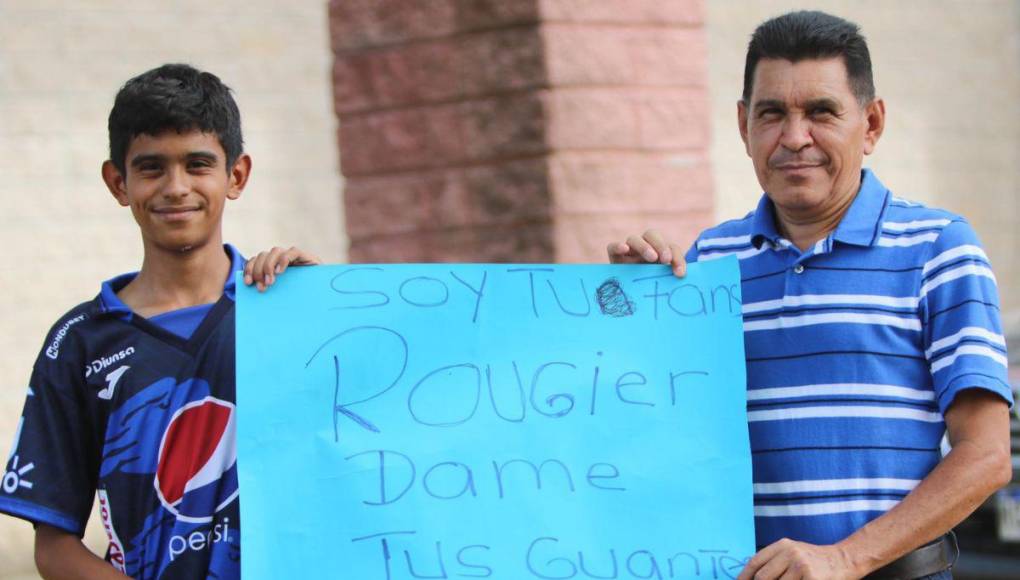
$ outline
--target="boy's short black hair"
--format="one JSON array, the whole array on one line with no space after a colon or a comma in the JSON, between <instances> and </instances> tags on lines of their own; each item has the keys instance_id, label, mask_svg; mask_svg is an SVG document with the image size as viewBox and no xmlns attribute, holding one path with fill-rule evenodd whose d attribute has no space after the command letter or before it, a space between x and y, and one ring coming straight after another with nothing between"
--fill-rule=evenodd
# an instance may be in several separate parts
<instances>
[{"instance_id":1,"label":"boy's short black hair","mask_svg":"<svg viewBox=\"0 0 1020 580\"><path fill-rule=\"evenodd\" d=\"M876 98L869 49L858 25L838 17L819 11L797 11L773 18L759 25L753 34L746 54L742 100L749 105L756 67L760 59L782 59L794 62L809 59L841 57L844 61L851 90L863 106Z\"/></svg>"},{"instance_id":2,"label":"boy's short black hair","mask_svg":"<svg viewBox=\"0 0 1020 580\"><path fill-rule=\"evenodd\" d=\"M239 110L229 88L215 75L184 64L166 64L130 79L118 92L108 120L110 159L122 174L126 174L126 154L132 139L142 134L155 136L169 129L181 133L195 130L216 134L225 152L228 172L243 151L243 144Z\"/></svg>"}]
</instances>

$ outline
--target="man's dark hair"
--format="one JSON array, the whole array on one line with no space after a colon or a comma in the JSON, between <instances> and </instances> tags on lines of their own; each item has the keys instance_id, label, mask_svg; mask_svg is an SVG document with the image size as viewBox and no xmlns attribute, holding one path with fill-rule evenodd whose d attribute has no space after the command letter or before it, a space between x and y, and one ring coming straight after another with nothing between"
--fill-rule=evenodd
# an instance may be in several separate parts
<instances>
[{"instance_id":1,"label":"man's dark hair","mask_svg":"<svg viewBox=\"0 0 1020 580\"><path fill-rule=\"evenodd\" d=\"M746 56L742 100L749 105L757 63L762 59L781 59L793 62L809 59L820 59L843 57L851 90L862 105L869 103L875 98L875 93L870 56L866 41L856 24L820 11L797 11L773 18L759 25L751 37Z\"/></svg>"},{"instance_id":2,"label":"man's dark hair","mask_svg":"<svg viewBox=\"0 0 1020 580\"><path fill-rule=\"evenodd\" d=\"M225 152L228 172L243 151L243 144L239 110L229 88L216 76L184 64L166 64L130 79L118 92L108 120L110 159L120 172L126 175L126 156L131 140L142 134L154 136L169 130L181 133L195 130L216 134Z\"/></svg>"}]
</instances>

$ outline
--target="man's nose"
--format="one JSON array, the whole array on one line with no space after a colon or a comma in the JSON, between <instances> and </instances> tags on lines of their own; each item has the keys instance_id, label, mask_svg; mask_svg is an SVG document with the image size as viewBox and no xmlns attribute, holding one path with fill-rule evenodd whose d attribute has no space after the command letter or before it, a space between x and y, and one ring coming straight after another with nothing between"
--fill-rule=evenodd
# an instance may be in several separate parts
<instances>
[{"instance_id":1,"label":"man's nose","mask_svg":"<svg viewBox=\"0 0 1020 580\"><path fill-rule=\"evenodd\" d=\"M780 144L787 149L794 151L799 151L812 144L811 127L810 122L798 115L790 115L784 120L783 124Z\"/></svg>"}]
</instances>

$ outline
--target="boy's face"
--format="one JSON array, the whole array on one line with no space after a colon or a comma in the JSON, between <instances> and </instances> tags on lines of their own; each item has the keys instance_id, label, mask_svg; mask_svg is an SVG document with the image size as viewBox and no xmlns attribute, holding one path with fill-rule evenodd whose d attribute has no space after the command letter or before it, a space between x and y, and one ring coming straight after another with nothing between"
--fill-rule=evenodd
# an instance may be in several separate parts
<instances>
[{"instance_id":1,"label":"boy's face","mask_svg":"<svg viewBox=\"0 0 1020 580\"><path fill-rule=\"evenodd\" d=\"M143 134L134 138L129 145L125 160L126 173L122 174L109 160L103 164L103 178L111 192L121 205L130 208L140 228L145 248L184 252L211 244L222 245L221 222L226 199L238 199L250 173L251 159L247 154L242 154L230 169L226 168L226 155L217 135L196 130L183 133L169 130L154 136Z\"/></svg>"}]
</instances>

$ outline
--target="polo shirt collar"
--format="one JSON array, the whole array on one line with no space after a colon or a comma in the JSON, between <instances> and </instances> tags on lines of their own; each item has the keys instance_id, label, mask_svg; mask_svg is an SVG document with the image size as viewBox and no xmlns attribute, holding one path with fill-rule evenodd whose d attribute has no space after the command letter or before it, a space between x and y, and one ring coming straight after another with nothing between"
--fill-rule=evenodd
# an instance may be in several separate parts
<instances>
[{"instance_id":1,"label":"polo shirt collar","mask_svg":"<svg viewBox=\"0 0 1020 580\"><path fill-rule=\"evenodd\" d=\"M777 245L780 236L776 227L774 209L774 205L767 195L763 194L760 199L752 221L751 242L755 247L760 249L766 240L773 245Z\"/></svg>"},{"instance_id":2,"label":"polo shirt collar","mask_svg":"<svg viewBox=\"0 0 1020 580\"><path fill-rule=\"evenodd\" d=\"M860 188L854 200L832 235L834 240L851 245L872 246L880 235L882 217L888 202L890 193L870 169L863 169ZM776 246L781 238L776 226L774 205L767 195L763 194L754 213L752 220L751 241L756 248L760 248L765 240Z\"/></svg>"},{"instance_id":3,"label":"polo shirt collar","mask_svg":"<svg viewBox=\"0 0 1020 580\"><path fill-rule=\"evenodd\" d=\"M863 169L860 189L850 207L838 225L833 235L833 239L843 243L860 246L872 246L880 236L882 217L886 208L890 194L889 190L881 183L871 170Z\"/></svg>"}]
</instances>

